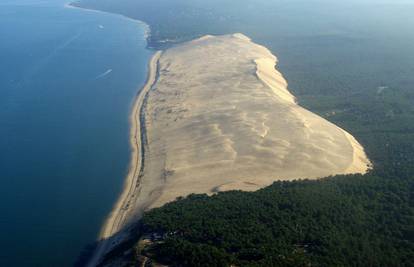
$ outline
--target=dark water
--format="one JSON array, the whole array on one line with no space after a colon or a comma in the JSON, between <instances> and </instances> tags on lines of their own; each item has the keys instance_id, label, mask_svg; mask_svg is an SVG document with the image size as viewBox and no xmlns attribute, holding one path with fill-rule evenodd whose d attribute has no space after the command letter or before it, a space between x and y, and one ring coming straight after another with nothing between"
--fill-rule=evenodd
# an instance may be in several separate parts
<instances>
[{"instance_id":1,"label":"dark water","mask_svg":"<svg viewBox=\"0 0 414 267\"><path fill-rule=\"evenodd\" d=\"M0 266L70 266L86 244L95 240L103 220L111 209L121 189L129 160L129 131L128 116L133 98L145 80L148 60L151 52L145 49L146 44L145 37L146 26L119 16L64 7L64 0L1 0L0 5L0 230Z\"/></svg>"}]
</instances>

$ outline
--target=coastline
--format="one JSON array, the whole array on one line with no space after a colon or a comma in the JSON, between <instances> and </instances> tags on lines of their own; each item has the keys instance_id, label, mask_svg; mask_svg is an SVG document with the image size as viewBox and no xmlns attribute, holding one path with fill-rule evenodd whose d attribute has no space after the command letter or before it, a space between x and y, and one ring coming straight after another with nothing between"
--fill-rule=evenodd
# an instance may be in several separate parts
<instances>
[{"instance_id":1,"label":"coastline","mask_svg":"<svg viewBox=\"0 0 414 267\"><path fill-rule=\"evenodd\" d=\"M149 25L143 21L126 16L118 13L114 13L95 9L87 8L75 5L76 3L77 2L69 1L63 5L63 8L74 9L78 9L89 12L99 13L121 17L123 19L137 23L145 27L145 30L144 37L147 43L147 49L150 49L149 44L149 38L151 34L151 30Z\"/></svg>"},{"instance_id":2,"label":"coastline","mask_svg":"<svg viewBox=\"0 0 414 267\"><path fill-rule=\"evenodd\" d=\"M139 195L141 185L140 181L143 161L142 138L141 115L143 103L148 92L152 87L155 82L157 75L157 64L162 52L158 50L152 57L148 64L148 73L146 82L135 99L130 118L131 127L130 132L131 158L128 173L125 180L122 192L112 210L106 219L103 225L98 238L100 242L87 266L96 266L106 252L118 244L126 236L121 233L129 223L130 212L134 211L132 203Z\"/></svg>"},{"instance_id":3,"label":"coastline","mask_svg":"<svg viewBox=\"0 0 414 267\"><path fill-rule=\"evenodd\" d=\"M131 156L127 174L123 182L123 188L110 212L105 219L97 237L98 244L88 262L86 266L96 266L105 254L118 244L128 237L128 235L125 230L131 216L130 212L135 209L129 204L138 197L140 188L140 173L142 170L143 158L142 156L143 152L141 144L142 143L141 124L141 113L146 94L151 88L157 77L157 63L162 51L155 51L148 63L146 82L137 93L133 103L129 118L130 124L130 138ZM147 49L150 49L148 40L151 34L151 30L149 25L142 21L131 18L125 15L77 6L76 2L70 1L63 5L63 8L74 9L79 9L83 11L106 14L107 15L118 16L123 19L137 23L145 28L143 37L146 41L147 45Z\"/></svg>"},{"instance_id":4,"label":"coastline","mask_svg":"<svg viewBox=\"0 0 414 267\"><path fill-rule=\"evenodd\" d=\"M131 126L130 133L131 157L129 169L126 178L123 191L122 192L114 207L106 220L99 236L100 239L108 238L117 233L124 226L132 198L136 197L135 194L138 190L140 185L140 173L142 169L143 161L142 145L141 120L140 122L141 114L141 109L146 95L154 83L155 83L157 70L157 62L161 55L161 51L157 51L150 60L148 66L148 73L147 80L135 100L130 117L130 122Z\"/></svg>"}]
</instances>

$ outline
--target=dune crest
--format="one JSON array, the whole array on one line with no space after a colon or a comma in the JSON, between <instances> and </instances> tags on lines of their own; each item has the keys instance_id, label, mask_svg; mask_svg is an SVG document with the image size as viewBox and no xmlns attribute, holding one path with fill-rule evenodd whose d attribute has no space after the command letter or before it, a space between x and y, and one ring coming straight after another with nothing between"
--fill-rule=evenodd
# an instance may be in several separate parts
<instances>
[{"instance_id":1,"label":"dune crest","mask_svg":"<svg viewBox=\"0 0 414 267\"><path fill-rule=\"evenodd\" d=\"M156 207L190 193L210 193L236 189L252 191L267 186L277 180L291 180L303 178L315 179L337 174L364 173L368 170L370 163L361 145L348 133L335 125L298 105L294 96L287 90L287 82L275 68L278 59L265 47L255 44L247 36L240 34L220 36L207 36L167 50L160 57L158 63L159 76L148 94L144 110L146 135L145 162L140 193L135 205L138 210Z\"/></svg>"}]
</instances>

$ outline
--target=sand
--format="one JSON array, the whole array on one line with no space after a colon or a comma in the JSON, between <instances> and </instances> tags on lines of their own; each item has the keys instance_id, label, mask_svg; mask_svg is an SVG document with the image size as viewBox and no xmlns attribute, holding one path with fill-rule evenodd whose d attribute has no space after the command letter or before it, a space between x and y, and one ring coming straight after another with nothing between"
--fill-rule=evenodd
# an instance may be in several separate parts
<instances>
[{"instance_id":1,"label":"sand","mask_svg":"<svg viewBox=\"0 0 414 267\"><path fill-rule=\"evenodd\" d=\"M150 90L156 79L157 71L157 62L162 53L159 51L154 54L149 63L147 80L145 84L141 89L134 102L130 118L130 122L131 126L130 131L131 157L129 169L124 184L124 188L113 209L107 218L101 230L99 237L100 242L89 262L88 266L93 267L97 265L105 254L122 241L129 236L128 227L130 221L134 216L135 212L131 203L135 203L140 191L143 166L144 163L142 154L143 154L142 146L143 140L141 122L141 115L143 110L145 99L149 90Z\"/></svg>"},{"instance_id":2,"label":"sand","mask_svg":"<svg viewBox=\"0 0 414 267\"><path fill-rule=\"evenodd\" d=\"M228 190L256 190L269 185L278 180L315 179L337 174L364 173L369 169L370 163L362 147L353 136L337 126L298 105L294 96L288 91L287 82L275 68L278 59L265 47L255 44L247 37L241 34L221 36L207 36L178 46L165 51L159 60L159 76L153 88L149 91L145 114L145 124L148 140L148 148L145 153L146 164L144 170L145 195L147 203L135 205L139 209L146 209L160 206L177 198L192 193L211 193Z\"/></svg>"},{"instance_id":3,"label":"sand","mask_svg":"<svg viewBox=\"0 0 414 267\"><path fill-rule=\"evenodd\" d=\"M129 170L124 185L124 189L106 222L100 234L101 238L107 238L118 232L123 226L129 211L129 207L137 194L137 190L139 189L140 181L140 172L143 165L143 160L141 146L142 141L141 130L140 113L146 96L151 87L155 83L157 63L162 52L158 52L150 59L147 81L137 97L133 107L130 119L131 124L130 133L131 155L131 160Z\"/></svg>"},{"instance_id":4,"label":"sand","mask_svg":"<svg viewBox=\"0 0 414 267\"><path fill-rule=\"evenodd\" d=\"M131 138L132 156L124 190L104 226L100 237L105 240L99 246L89 266L96 265L102 255L126 237L128 226L139 219L143 212L192 193L202 193L213 194L220 191L235 190L253 191L269 185L278 180L315 179L337 174L364 173L368 171L371 164L362 147L352 135L321 117L301 107L288 89L288 85L282 74L275 69L277 58L266 48L256 44L242 34L207 36L155 54L150 63L147 82L136 99L131 116Z\"/></svg>"}]
</instances>

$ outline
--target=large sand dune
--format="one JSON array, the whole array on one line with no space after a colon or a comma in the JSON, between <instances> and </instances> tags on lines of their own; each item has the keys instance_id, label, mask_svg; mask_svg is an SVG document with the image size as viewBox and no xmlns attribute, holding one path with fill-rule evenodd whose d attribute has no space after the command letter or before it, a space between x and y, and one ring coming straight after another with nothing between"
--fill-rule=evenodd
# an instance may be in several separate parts
<instances>
[{"instance_id":1,"label":"large sand dune","mask_svg":"<svg viewBox=\"0 0 414 267\"><path fill-rule=\"evenodd\" d=\"M342 129L298 105L294 97L287 89L287 82L275 68L277 60L265 47L255 44L242 34L221 36L207 36L155 54L150 62L147 82L136 99L131 116L131 138L132 156L124 190L102 229L100 242L88 266L95 266L105 254L129 236L128 226L142 215L145 209L156 207L191 193L211 193L233 189L254 190L264 187L278 180L291 180L305 178L314 179L336 174L365 173L370 165L362 147L353 136Z\"/></svg>"},{"instance_id":2,"label":"large sand dune","mask_svg":"<svg viewBox=\"0 0 414 267\"><path fill-rule=\"evenodd\" d=\"M145 152L145 164L140 197L136 204L139 209L159 206L178 197L194 193L210 193L231 189L255 190L268 185L277 180L290 180L302 178L314 179L336 174L357 173L365 173L370 164L360 144L346 131L298 105L294 97L287 89L287 83L281 74L275 69L276 57L266 48L256 44L242 34L221 36L207 36L178 46L164 52L158 62L158 77L153 87L148 94L144 112L147 141Z\"/></svg>"}]
</instances>

